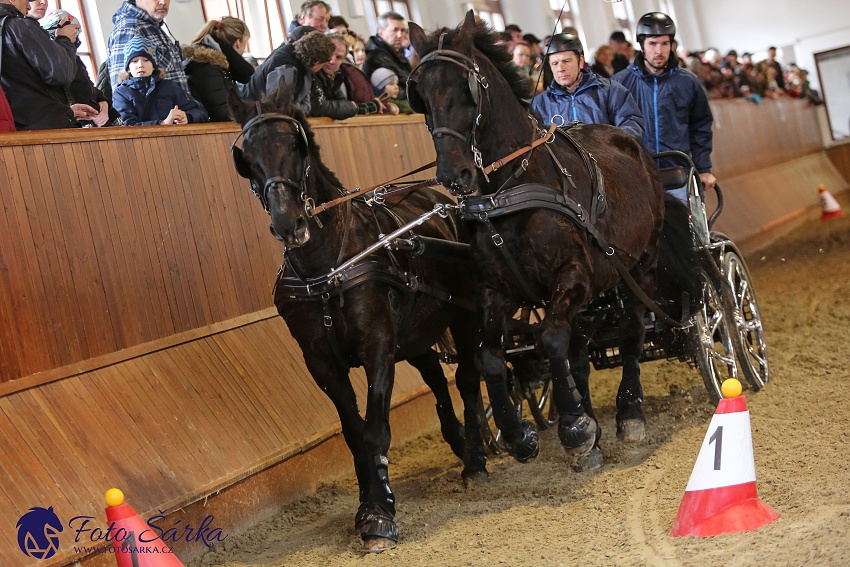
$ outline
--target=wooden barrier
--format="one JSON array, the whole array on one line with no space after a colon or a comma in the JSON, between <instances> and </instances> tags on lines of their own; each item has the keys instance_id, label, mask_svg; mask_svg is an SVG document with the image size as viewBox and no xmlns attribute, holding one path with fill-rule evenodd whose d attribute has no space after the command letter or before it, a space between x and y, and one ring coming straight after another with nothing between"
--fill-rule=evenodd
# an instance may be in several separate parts
<instances>
[{"instance_id":1,"label":"wooden barrier","mask_svg":"<svg viewBox=\"0 0 850 567\"><path fill-rule=\"evenodd\" d=\"M239 131L232 124L24 133L0 136L0 174L5 180L0 196L0 424L0 565L59 565L84 555L72 549L73 533L64 532L59 556L47 561L30 560L17 549L15 522L31 506L53 506L60 518L91 514L103 526L102 492L110 486L123 487L135 509L146 516L157 510L196 520L209 510L222 511L222 528L237 530L312 489L324 476L350 470L332 406L312 383L297 348L271 305L271 285L282 255L280 246L268 233L268 218L230 163L229 146ZM817 182L836 192L845 189L850 147L822 151L811 106L791 100L753 105L740 101L712 103L717 120L713 160L726 194L726 209L717 226L737 239L750 239L783 218L817 203ZM433 160L433 145L420 116L312 122L325 158L346 186L370 186ZM419 377L407 365L399 365L393 404L407 408L393 419L394 441L436 423ZM361 371L354 373L359 400L365 399L365 379ZM222 492L227 502L207 505L207 498ZM334 456L320 465L316 472L316 455ZM187 557L203 550L178 548Z\"/></svg>"}]
</instances>

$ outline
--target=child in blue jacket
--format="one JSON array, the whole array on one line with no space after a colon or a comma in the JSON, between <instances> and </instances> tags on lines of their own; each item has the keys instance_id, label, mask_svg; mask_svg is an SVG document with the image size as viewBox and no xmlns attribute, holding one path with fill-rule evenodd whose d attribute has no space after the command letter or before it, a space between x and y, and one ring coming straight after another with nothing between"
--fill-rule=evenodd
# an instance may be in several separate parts
<instances>
[{"instance_id":1,"label":"child in blue jacket","mask_svg":"<svg viewBox=\"0 0 850 567\"><path fill-rule=\"evenodd\" d=\"M113 106L120 114L124 125L163 125L195 123L208 121L208 113L199 103L188 97L177 83L160 77L153 55L153 49L145 39L135 35L125 47L125 71L120 74L122 81L113 91Z\"/></svg>"}]
</instances>

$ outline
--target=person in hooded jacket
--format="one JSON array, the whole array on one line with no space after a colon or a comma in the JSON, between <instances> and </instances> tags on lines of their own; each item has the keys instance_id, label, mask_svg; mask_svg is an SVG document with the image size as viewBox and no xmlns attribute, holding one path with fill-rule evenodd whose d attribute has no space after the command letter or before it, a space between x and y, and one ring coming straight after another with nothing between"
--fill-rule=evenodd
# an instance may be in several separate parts
<instances>
[{"instance_id":1,"label":"person in hooded jacket","mask_svg":"<svg viewBox=\"0 0 850 567\"><path fill-rule=\"evenodd\" d=\"M317 72L332 59L335 49L334 42L321 32L311 31L292 43L285 43L278 47L256 70L243 91L244 97L249 100L260 100L265 94L274 92L281 85L287 85L293 95L293 102L301 108L305 114L310 115L313 74ZM300 28L296 28L292 35L298 35Z\"/></svg>"},{"instance_id":2,"label":"person in hooded jacket","mask_svg":"<svg viewBox=\"0 0 850 567\"><path fill-rule=\"evenodd\" d=\"M349 89L347 77L342 67L347 66L360 75L366 80L362 72L345 61L348 48L348 44L344 36L337 34L325 34L328 38L332 40L335 46L335 52L330 61L324 64L320 70L313 74L311 98L311 116L322 117L328 117L338 120L345 119L360 114L375 114L381 112L382 106L379 100L372 96L367 100L359 103L352 98Z\"/></svg>"},{"instance_id":3,"label":"person in hooded jacket","mask_svg":"<svg viewBox=\"0 0 850 567\"><path fill-rule=\"evenodd\" d=\"M170 0L125 0L119 7L112 19L114 26L108 38L108 63L110 82L113 88L119 83L118 74L126 70L124 64L124 53L126 44L134 37L139 36L145 39L153 48L153 55L159 66L159 70L163 78L175 81L188 97L190 93L186 76L183 67L179 43L170 32L164 20L169 10Z\"/></svg>"},{"instance_id":4,"label":"person in hooded jacket","mask_svg":"<svg viewBox=\"0 0 850 567\"><path fill-rule=\"evenodd\" d=\"M550 41L548 54L544 64L550 66L554 79L543 92L533 98L532 107L541 117L546 124L580 122L591 124L608 124L619 127L639 139L643 138L644 121L637 103L628 91L621 85L599 76L585 66L582 44L578 37L568 33L554 35Z\"/></svg>"},{"instance_id":5,"label":"person in hooded jacket","mask_svg":"<svg viewBox=\"0 0 850 567\"><path fill-rule=\"evenodd\" d=\"M643 140L645 146L652 154L676 149L690 155L706 189L711 190L717 181L711 173L712 129L713 117L708 100L699 78L692 72L681 67L672 45L676 30L675 25L670 17L660 12L651 12L641 17L636 26L637 38L642 51L637 53L633 62L630 66L614 75L612 79L624 85L636 99L644 117L645 129ZM670 192L682 201L687 201L687 186ZM678 162L669 158L659 160L659 167L682 166Z\"/></svg>"},{"instance_id":6,"label":"person in hooded jacket","mask_svg":"<svg viewBox=\"0 0 850 567\"><path fill-rule=\"evenodd\" d=\"M125 72L118 75L121 82L113 90L113 104L120 114L125 125L168 125L206 122L208 118L207 111L197 102L186 95L176 82L161 77L154 58L152 46L142 37L133 37L125 47Z\"/></svg>"},{"instance_id":7,"label":"person in hooded jacket","mask_svg":"<svg viewBox=\"0 0 850 567\"><path fill-rule=\"evenodd\" d=\"M242 57L247 46L250 35L247 25L241 20L234 17L226 16L218 20L212 20L203 27L190 46L183 46L184 67L192 96L205 107L209 114L210 120L217 122L230 120L227 107L227 92L234 87L234 82L247 83L253 75L254 67Z\"/></svg>"}]
</instances>

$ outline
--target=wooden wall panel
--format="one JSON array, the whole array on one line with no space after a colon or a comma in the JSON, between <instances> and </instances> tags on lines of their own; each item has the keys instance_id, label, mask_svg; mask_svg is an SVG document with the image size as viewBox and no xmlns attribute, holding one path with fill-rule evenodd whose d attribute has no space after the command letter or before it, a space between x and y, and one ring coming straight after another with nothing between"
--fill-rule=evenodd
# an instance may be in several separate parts
<instances>
[{"instance_id":1,"label":"wooden wall panel","mask_svg":"<svg viewBox=\"0 0 850 567\"><path fill-rule=\"evenodd\" d=\"M22 133L0 139L0 154L9 186L1 196L5 218L0 245L0 311L14 330L0 332L0 383L35 374L251 313L271 306L271 288L283 248L268 234L268 219L249 190L248 183L237 176L230 162L229 146L238 131L231 125L205 125L184 128L178 136L155 127L77 132ZM432 147L404 147L405 134L414 124L421 129L421 117L392 118L342 125L317 122L316 133L329 161L350 186L379 183L403 173L405 169L434 159ZM368 147L375 160L359 158L351 147ZM411 141L420 145L431 140L420 134Z\"/></svg>"}]
</instances>

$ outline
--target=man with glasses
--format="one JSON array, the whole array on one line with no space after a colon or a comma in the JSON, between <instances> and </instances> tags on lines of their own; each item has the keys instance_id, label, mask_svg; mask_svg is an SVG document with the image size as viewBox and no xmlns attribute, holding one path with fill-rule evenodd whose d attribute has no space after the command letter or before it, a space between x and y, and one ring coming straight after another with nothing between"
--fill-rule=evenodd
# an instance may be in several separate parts
<instances>
[{"instance_id":1,"label":"man with glasses","mask_svg":"<svg viewBox=\"0 0 850 567\"><path fill-rule=\"evenodd\" d=\"M410 63L404 55L402 50L404 37L407 30L407 23L405 17L395 12L386 12L379 17L377 34L370 37L366 47L366 59L363 66L363 71L370 79L373 72L380 68L387 68L394 72L398 78L400 90L398 100L406 100L406 85L407 79L412 70Z\"/></svg>"}]
</instances>

